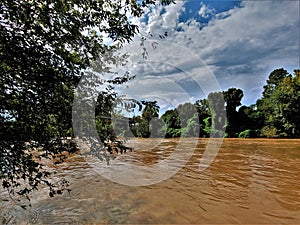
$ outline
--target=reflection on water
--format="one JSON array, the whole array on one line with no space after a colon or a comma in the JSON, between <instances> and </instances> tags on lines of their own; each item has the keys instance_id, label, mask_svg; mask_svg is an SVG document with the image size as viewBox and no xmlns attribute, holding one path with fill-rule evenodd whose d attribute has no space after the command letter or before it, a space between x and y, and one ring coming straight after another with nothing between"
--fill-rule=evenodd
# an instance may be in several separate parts
<instances>
[{"instance_id":1,"label":"reflection on water","mask_svg":"<svg viewBox=\"0 0 300 225\"><path fill-rule=\"evenodd\" d=\"M208 139L200 139L193 155L187 164L176 175L165 181L154 185L142 187L130 187L114 183L100 176L92 170L87 162L80 156L75 156L68 162L58 168L58 175L68 178L71 183L71 192L49 199L46 190L42 189L32 195L32 208L25 211L15 207L9 207L4 201L1 206L11 210L11 223L50 224L79 224L124 223L133 224L162 223L167 224L198 223L246 223L250 224L257 223L299 223L300 219L300 140L235 139L225 139L218 155L208 169L203 172L199 172L199 163ZM116 163L122 164L131 162L140 165L151 165L169 156L178 143L178 139L136 139L129 142L137 150L118 157ZM189 148L190 139L181 139L184 143L185 148Z\"/></svg>"}]
</instances>

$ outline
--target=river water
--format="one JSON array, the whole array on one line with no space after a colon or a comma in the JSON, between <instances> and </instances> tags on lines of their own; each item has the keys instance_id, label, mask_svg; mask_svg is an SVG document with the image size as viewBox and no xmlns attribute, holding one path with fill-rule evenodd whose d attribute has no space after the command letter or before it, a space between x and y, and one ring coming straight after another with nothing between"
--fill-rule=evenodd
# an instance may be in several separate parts
<instances>
[{"instance_id":1,"label":"river water","mask_svg":"<svg viewBox=\"0 0 300 225\"><path fill-rule=\"evenodd\" d=\"M137 186L133 187L116 183L106 179L93 170L85 158L79 155L71 157L68 161L56 168L58 177L64 177L70 181L71 192L52 198L47 195L47 190L42 188L32 195L32 208L25 210L2 202L2 207L6 207L8 223L15 224L137 224L233 224L237 223L250 224L266 223L300 224L300 140L284 139L224 139L218 154L212 164L204 171L199 171L199 163L209 139L135 139L128 142L135 147L135 151L118 156L112 163L124 164L133 162L138 165L153 165L169 155L179 142L184 142L184 148L194 148L194 154L185 165L171 178L149 186Z\"/></svg>"}]
</instances>

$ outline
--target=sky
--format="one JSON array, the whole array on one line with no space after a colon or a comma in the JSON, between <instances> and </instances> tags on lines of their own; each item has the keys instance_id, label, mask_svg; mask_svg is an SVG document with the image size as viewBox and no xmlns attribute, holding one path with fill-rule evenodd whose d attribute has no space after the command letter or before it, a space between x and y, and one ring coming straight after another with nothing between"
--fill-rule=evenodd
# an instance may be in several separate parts
<instances>
[{"instance_id":1,"label":"sky","mask_svg":"<svg viewBox=\"0 0 300 225\"><path fill-rule=\"evenodd\" d=\"M163 111L173 108L184 102L194 102L199 99L206 98L210 92L225 90L232 87L240 88L245 93L241 104L246 105L254 104L261 95L263 88L270 73L275 69L283 67L291 73L300 67L300 1L296 0L279 1L265 0L238 1L218 0L210 1L187 0L189 1L179 1L166 7L158 6L147 10L141 18L132 18L133 22L139 26L141 35L136 37L133 42L126 45L123 51L129 54L129 61L124 71L127 70L137 77L120 91L130 97L142 100L157 100ZM148 54L146 59L142 58L144 46ZM142 47L141 42L142 36L146 38ZM168 37L160 38L160 36L166 32Z\"/></svg>"}]
</instances>

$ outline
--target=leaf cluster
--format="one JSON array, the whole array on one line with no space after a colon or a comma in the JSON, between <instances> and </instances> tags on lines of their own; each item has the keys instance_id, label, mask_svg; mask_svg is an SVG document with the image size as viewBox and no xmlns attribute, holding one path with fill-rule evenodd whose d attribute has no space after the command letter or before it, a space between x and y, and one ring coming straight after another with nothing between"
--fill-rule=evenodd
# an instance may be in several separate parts
<instances>
[{"instance_id":1,"label":"leaf cluster","mask_svg":"<svg viewBox=\"0 0 300 225\"><path fill-rule=\"evenodd\" d=\"M48 169L44 168L41 163L34 159L33 154L39 151L44 152L40 156L54 158L60 162L64 160L64 152L76 152L77 147L73 140L67 141L67 137L73 138L72 127L72 106L74 98L74 91L80 79L93 67L93 63L99 61L105 62L104 56L113 50L121 47L126 42L130 42L134 36L139 31L137 26L130 21L130 16L141 16L144 12L145 8L157 3L150 0L143 1L139 4L132 0L121 1L107 0L35 0L0 0L0 148L0 160L1 168L0 177L3 187L13 194L26 195L42 183L50 187L51 196L60 193L49 180ZM130 76L125 74L114 79L109 82L111 90L115 86L126 82ZM104 126L108 149L117 140L111 135L109 126ZM103 63L98 69L102 71L110 69ZM119 63L118 58L114 56L109 58L114 63ZM107 93L109 98L116 98L111 93ZM163 0L161 4L168 4L172 2ZM98 104L108 104L100 100ZM117 148L121 148L121 143L117 143ZM16 191L17 186L21 188ZM60 185L62 190L64 185Z\"/></svg>"}]
</instances>

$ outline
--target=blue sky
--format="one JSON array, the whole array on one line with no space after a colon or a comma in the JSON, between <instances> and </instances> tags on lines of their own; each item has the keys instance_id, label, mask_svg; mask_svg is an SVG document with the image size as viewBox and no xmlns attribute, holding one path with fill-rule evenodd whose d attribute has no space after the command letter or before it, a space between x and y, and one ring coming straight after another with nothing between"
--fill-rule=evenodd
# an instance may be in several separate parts
<instances>
[{"instance_id":1,"label":"blue sky","mask_svg":"<svg viewBox=\"0 0 300 225\"><path fill-rule=\"evenodd\" d=\"M295 68L300 68L300 17L299 10L300 4L298 0L276 1L269 0L261 1L232 1L222 0L208 1L189 0L187 1L179 1L167 7L159 6L148 10L142 18L133 19L133 22L139 25L141 33L147 37L145 46L149 54L147 61L141 58L142 50L140 43L141 36L137 36L134 42L125 46L125 50L130 56L127 68L131 73L138 76L121 91L133 98L152 100L157 99L164 110L175 107L179 104L188 101L194 102L199 99L206 97L209 91L226 90L231 87L241 88L244 92L243 104L248 105L255 103L261 95L263 86L270 72L277 68L285 67L291 74ZM167 37L164 41L158 37L165 32L169 32ZM152 34L151 38L148 33Z\"/></svg>"}]
</instances>

